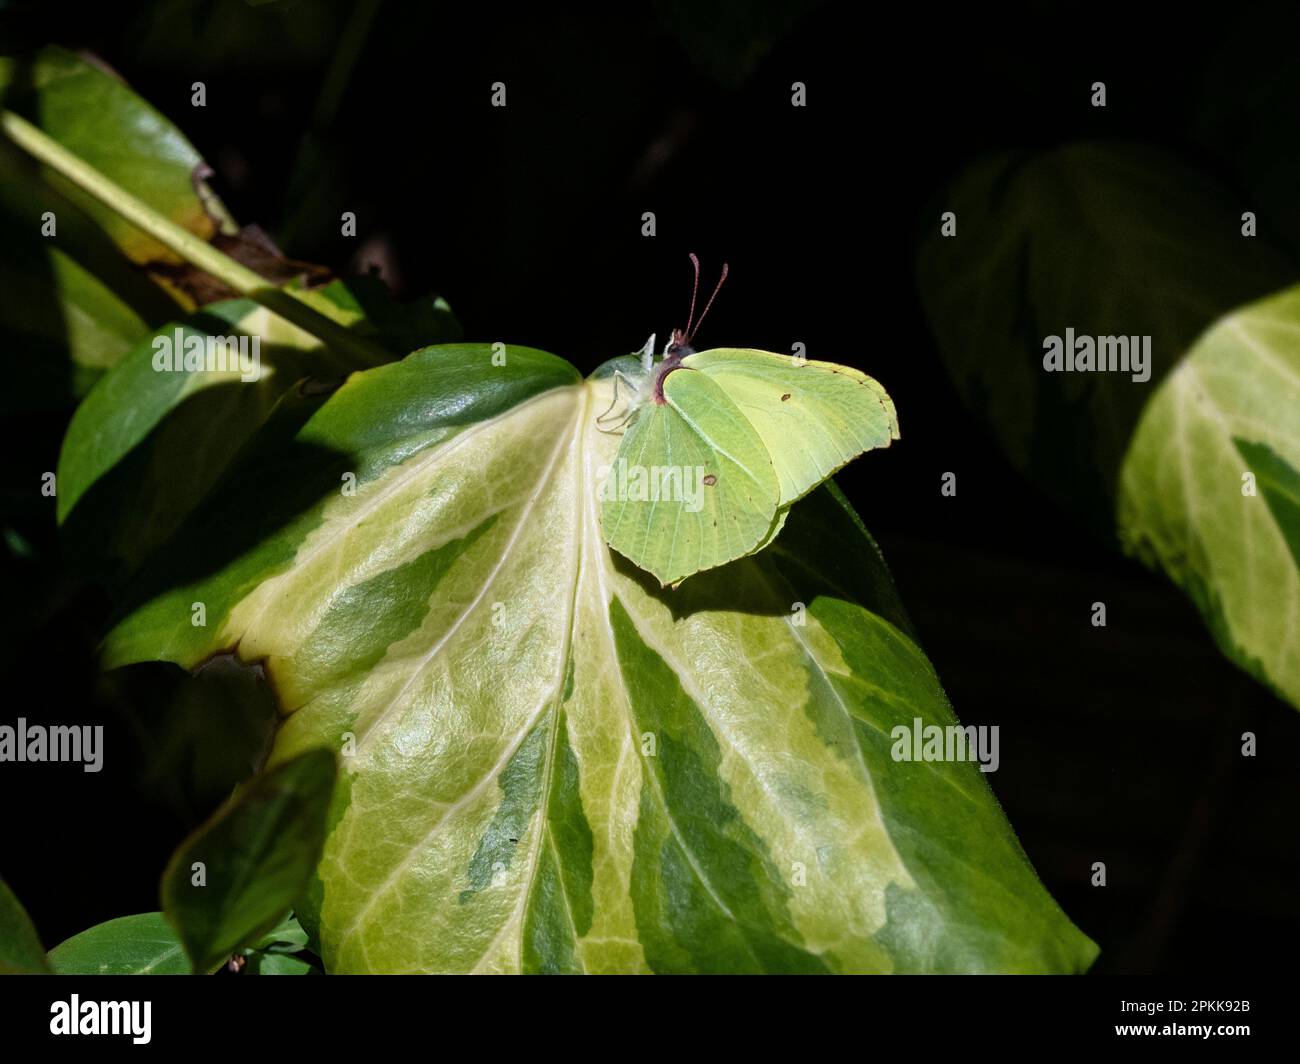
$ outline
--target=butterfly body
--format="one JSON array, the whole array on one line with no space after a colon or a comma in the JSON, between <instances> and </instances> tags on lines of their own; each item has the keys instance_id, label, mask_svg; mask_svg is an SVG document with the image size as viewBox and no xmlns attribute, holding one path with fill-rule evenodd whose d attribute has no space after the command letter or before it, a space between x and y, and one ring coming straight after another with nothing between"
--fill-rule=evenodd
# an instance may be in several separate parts
<instances>
[{"instance_id":1,"label":"butterfly body","mask_svg":"<svg viewBox=\"0 0 1300 1064\"><path fill-rule=\"evenodd\" d=\"M684 359L693 354L695 350L686 343L677 344L675 339L668 345L664 358L658 365L652 379L651 392L652 401L661 405L666 402L664 394L664 382L669 373L682 367ZM680 331L674 330L674 338L680 335Z\"/></svg>"}]
</instances>

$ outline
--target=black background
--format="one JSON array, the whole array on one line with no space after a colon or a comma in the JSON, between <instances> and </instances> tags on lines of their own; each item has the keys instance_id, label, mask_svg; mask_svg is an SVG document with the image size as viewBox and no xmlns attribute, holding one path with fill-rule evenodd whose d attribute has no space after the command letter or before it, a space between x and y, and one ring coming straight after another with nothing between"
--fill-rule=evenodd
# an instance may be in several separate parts
<instances>
[{"instance_id":1,"label":"black background","mask_svg":"<svg viewBox=\"0 0 1300 1064\"><path fill-rule=\"evenodd\" d=\"M541 5L392 3L380 6L336 114L317 131L323 156L304 191L289 190L298 155L349 5L282 5L273 13L225 2L79 8L53 3L0 7L6 51L27 41L93 49L187 133L216 170L215 185L237 218L265 226L290 255L348 273L376 265L404 299L434 291L448 298L469 339L527 344L559 353L586 371L684 322L694 250L710 283L724 260L732 271L698 345L791 349L861 367L887 386L899 411L903 440L854 464L840 480L881 545L924 645L963 723L1001 726L1002 765L990 781L1040 876L1071 918L1102 947L1095 972L1232 972L1291 953L1300 937L1295 895L1300 717L1224 661L1181 593L1094 537L1013 470L949 385L916 295L912 261L920 227L938 224L932 200L955 166L992 148L1110 137L1175 147L1230 184L1238 171L1231 142L1211 149L1191 134L1207 96L1206 72L1236 31L1266 50L1298 37L1271 12L1239 4L1176 21L1088 4L1012 6L1000 17L918 5L881 14L860 3L794 4L787 20L775 5L623 4L579 14ZM209 810L163 803L140 784L145 755L113 756L102 774L85 775L75 766L0 765L0 872L26 904L48 946L105 918L157 908L157 877L182 831ZM120 700L107 699L90 655L107 606L97 592L56 576L40 595L22 573L5 592L20 617L5 656L6 719L105 720L111 743L131 733ZM21 469L51 469L63 422L27 425ZM357 212L359 239L339 236L340 211ZM1108 83L1107 109L1088 105L1092 81ZM1258 734L1259 757L1240 757L1240 734ZM506 82L508 107L489 107L492 82ZM53 549L48 520L28 530L42 548ZM791 82L807 83L807 107L790 107ZM1107 602L1108 627L1091 626L1091 603ZM940 497L940 475L957 473L957 497ZM1107 863L1108 886L1090 886L1092 862ZM206 82L207 107L189 105L193 81ZM641 212L656 212L657 236L641 236Z\"/></svg>"}]
</instances>

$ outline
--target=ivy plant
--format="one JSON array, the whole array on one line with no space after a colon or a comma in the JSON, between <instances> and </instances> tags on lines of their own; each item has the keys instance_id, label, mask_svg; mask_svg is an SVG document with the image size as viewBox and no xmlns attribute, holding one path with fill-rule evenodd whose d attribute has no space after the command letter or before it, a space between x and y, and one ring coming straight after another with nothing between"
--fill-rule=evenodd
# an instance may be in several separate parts
<instances>
[{"instance_id":1,"label":"ivy plant","mask_svg":"<svg viewBox=\"0 0 1300 1064\"><path fill-rule=\"evenodd\" d=\"M135 327L72 419L60 461L59 518L70 546L117 597L117 615L101 646L105 669L162 660L199 672L221 660L255 671L273 694L280 718L266 764L178 849L161 880L162 909L98 924L45 954L17 899L0 893L0 963L22 970L328 972L1082 972L1097 952L1040 884L983 775L971 761L898 758L897 729L959 733L958 721L900 603L879 549L829 474L850 457L898 435L892 403L877 384L850 383L879 426L862 441L820 448L810 471L772 468L763 519L776 529L707 564L653 571L652 542L610 549L600 490L625 438L600 421L641 361L624 355L584 378L564 357L524 346L459 342L445 305L400 309L348 282L321 289L259 275L162 210L149 183L98 164L36 110L0 113L3 134L96 206L235 293ZM151 364L156 338L237 334L260 338L270 374L254 383L201 366L164 374ZM702 463L726 459L706 434ZM183 467L174 458L179 439L195 443Z\"/></svg>"},{"instance_id":2,"label":"ivy plant","mask_svg":"<svg viewBox=\"0 0 1300 1064\"><path fill-rule=\"evenodd\" d=\"M1195 165L1165 151L1130 144L1084 143L1043 151L1012 151L976 160L959 172L942 193L949 223L938 210L917 254L917 272L923 301L952 380L1019 470L1098 533L1185 589L1224 654L1292 705L1300 708L1300 416L1300 309L1294 262L1259 231L1254 213ZM1049 372L1044 347L1070 331L1074 335L1145 349L1145 365L1126 371Z\"/></svg>"}]
</instances>

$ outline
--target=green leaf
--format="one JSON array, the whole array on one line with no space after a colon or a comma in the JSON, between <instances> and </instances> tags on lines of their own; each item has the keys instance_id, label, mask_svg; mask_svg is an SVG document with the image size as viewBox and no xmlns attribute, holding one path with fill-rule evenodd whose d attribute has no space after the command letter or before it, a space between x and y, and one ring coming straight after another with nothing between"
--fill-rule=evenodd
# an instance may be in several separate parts
<instances>
[{"instance_id":1,"label":"green leaf","mask_svg":"<svg viewBox=\"0 0 1300 1064\"><path fill-rule=\"evenodd\" d=\"M245 952L246 966L243 974L258 975L298 975L321 974L320 969L310 961L296 955L308 946L308 937L295 916L291 915L255 943L253 948Z\"/></svg>"},{"instance_id":2,"label":"green leaf","mask_svg":"<svg viewBox=\"0 0 1300 1064\"><path fill-rule=\"evenodd\" d=\"M308 975L321 974L319 969L309 961L298 957L282 953L257 951L248 956L245 974L254 975Z\"/></svg>"},{"instance_id":3,"label":"green leaf","mask_svg":"<svg viewBox=\"0 0 1300 1064\"><path fill-rule=\"evenodd\" d=\"M1159 390L1144 413L1122 468L1119 525L1125 548L1155 568L1162 569L1194 599L1224 653L1295 706L1300 707L1300 471L1300 288L1293 288L1223 318L1199 340Z\"/></svg>"},{"instance_id":4,"label":"green leaf","mask_svg":"<svg viewBox=\"0 0 1300 1064\"><path fill-rule=\"evenodd\" d=\"M162 912L153 912L114 919L86 930L67 940L50 952L49 960L56 974L167 975L190 974L191 964L179 939ZM246 954L246 974L277 975L318 974L318 969L308 961L293 955L305 947L307 937L293 916L288 916L263 937ZM224 956L214 960L204 971L216 970L225 961ZM46 962L42 951L40 963Z\"/></svg>"},{"instance_id":5,"label":"green leaf","mask_svg":"<svg viewBox=\"0 0 1300 1064\"><path fill-rule=\"evenodd\" d=\"M160 911L113 919L88 929L66 940L50 952L49 959L56 973L67 975L183 975L190 971L190 964L176 935Z\"/></svg>"},{"instance_id":6,"label":"green leaf","mask_svg":"<svg viewBox=\"0 0 1300 1064\"><path fill-rule=\"evenodd\" d=\"M253 779L236 793L230 803L185 841L173 856L163 877L163 906L197 972L212 969L240 948L257 941L278 924L304 891L321 852L326 814L335 775L335 760L330 750L308 750Z\"/></svg>"},{"instance_id":7,"label":"green leaf","mask_svg":"<svg viewBox=\"0 0 1300 1064\"><path fill-rule=\"evenodd\" d=\"M316 368L328 374L331 363L320 357L321 343L248 299L213 304L182 323L170 323L142 339L79 405L65 437L58 467L57 515L73 556L120 579L170 537L263 422L284 391ZM202 344L211 336L247 345L255 336L260 344L260 365L256 378L237 369L155 369L156 343Z\"/></svg>"},{"instance_id":8,"label":"green leaf","mask_svg":"<svg viewBox=\"0 0 1300 1064\"><path fill-rule=\"evenodd\" d=\"M374 276L358 276L315 290L316 295L332 301L346 315L356 317L357 329L375 338L397 358L416 350L437 343L451 342L460 338L461 328L446 301L438 296L426 296L407 302L396 302L384 281Z\"/></svg>"},{"instance_id":9,"label":"green leaf","mask_svg":"<svg viewBox=\"0 0 1300 1064\"><path fill-rule=\"evenodd\" d=\"M290 913L278 925L253 944L253 949L275 953L295 953L308 945L308 936L294 915Z\"/></svg>"},{"instance_id":10,"label":"green leaf","mask_svg":"<svg viewBox=\"0 0 1300 1064\"><path fill-rule=\"evenodd\" d=\"M176 223L207 240L219 229L211 212L221 206L202 182L207 164L177 128L109 71L59 47L48 47L32 57L0 56L0 87L7 108L21 114L84 161ZM134 263L181 263L172 252L59 175L48 174L48 181L102 228ZM88 113L95 114L95 122L85 121Z\"/></svg>"},{"instance_id":11,"label":"green leaf","mask_svg":"<svg viewBox=\"0 0 1300 1064\"><path fill-rule=\"evenodd\" d=\"M1082 143L1040 152L1016 151L985 158L966 168L944 191L930 214L917 265L921 298L948 373L972 412L989 427L1013 464L1060 504L1080 516L1099 534L1112 539L1119 470L1141 412L1160 382L1205 328L1226 312L1288 284L1294 269L1264 238L1242 238L1238 200L1193 168L1165 152L1133 144ZM1068 327L1078 336L1150 337L1149 381L1135 380L1132 372L1046 372L1043 363L1045 338L1064 335ZM941 235L940 213L955 213L956 236Z\"/></svg>"},{"instance_id":12,"label":"green leaf","mask_svg":"<svg viewBox=\"0 0 1300 1064\"><path fill-rule=\"evenodd\" d=\"M349 378L335 393L284 403L233 474L182 533L186 552L169 552L147 576L140 603L105 640L107 665L161 656L191 668L221 650L261 663L285 713L272 763L327 745L344 753L316 883L295 908L329 972L1082 971L1097 952L1038 883L983 777L972 763L894 760L892 729L956 723L930 664L911 637L878 550L839 493L824 487L791 508L783 535L767 549L667 590L604 546L596 471L612 463L620 440L595 424L613 398L609 368L586 381L556 356L512 346L499 366L488 344L435 347ZM356 472L355 494L338 491L340 470ZM189 623L194 601L206 603L207 627Z\"/></svg>"},{"instance_id":13,"label":"green leaf","mask_svg":"<svg viewBox=\"0 0 1300 1064\"><path fill-rule=\"evenodd\" d=\"M121 581L172 535L219 478L286 391L308 376L337 381L356 368L347 357L247 298L212 304L181 322L171 322L141 340L80 404L65 435L59 463L57 513L71 555L112 582ZM314 307L338 323L380 339L398 358L416 335L428 340L452 337L458 328L445 303L429 301L406 308L395 304L380 281L363 278L302 293ZM225 369L174 367L160 371L159 345L166 342L173 353L188 346L227 341L250 356L246 369L233 362Z\"/></svg>"},{"instance_id":14,"label":"green leaf","mask_svg":"<svg viewBox=\"0 0 1300 1064\"><path fill-rule=\"evenodd\" d=\"M0 974L29 974L50 972L50 967L38 935L26 911L6 883L0 878Z\"/></svg>"},{"instance_id":15,"label":"green leaf","mask_svg":"<svg viewBox=\"0 0 1300 1064\"><path fill-rule=\"evenodd\" d=\"M61 246L39 236L39 223L16 225L0 203L0 238L9 253L0 262L0 286L7 295L0 307L0 328L9 350L8 364L10 375L0 407L5 413L41 409L62 409L74 398L86 393L103 372L120 359L133 344L150 331L149 321L165 316L172 303L112 248L105 254L83 254L85 265ZM11 176L0 164L0 200ZM24 190L23 195L38 198L42 193Z\"/></svg>"},{"instance_id":16,"label":"green leaf","mask_svg":"<svg viewBox=\"0 0 1300 1064\"><path fill-rule=\"evenodd\" d=\"M181 264L176 256L59 176L43 170L16 147L0 141L0 239L14 254L0 264L0 283L7 297L0 305L0 323L17 375L5 392L4 407L11 410L59 406L82 393L184 298L176 291L173 298L135 267L146 266L161 280ZM32 56L0 56L0 100L118 184L146 201L162 214L207 240L215 235L225 210L204 182L207 165L178 129L110 72L61 48L49 47ZM54 216L55 234L44 233L47 214Z\"/></svg>"}]
</instances>

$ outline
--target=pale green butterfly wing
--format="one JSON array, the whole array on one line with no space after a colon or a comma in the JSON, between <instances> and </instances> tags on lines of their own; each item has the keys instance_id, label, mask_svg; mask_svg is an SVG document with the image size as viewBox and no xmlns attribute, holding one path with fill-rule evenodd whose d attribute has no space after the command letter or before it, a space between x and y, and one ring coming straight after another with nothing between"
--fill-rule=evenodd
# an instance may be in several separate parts
<instances>
[{"instance_id":1,"label":"pale green butterfly wing","mask_svg":"<svg viewBox=\"0 0 1300 1064\"><path fill-rule=\"evenodd\" d=\"M753 426L770 456L780 486L779 507L787 507L863 452L885 446L899 437L897 418L893 403L881 385L866 374L846 366L811 360L798 365L791 357L757 350L720 348L691 354L682 363L717 383Z\"/></svg>"},{"instance_id":2,"label":"pale green butterfly wing","mask_svg":"<svg viewBox=\"0 0 1300 1064\"><path fill-rule=\"evenodd\" d=\"M602 490L602 523L607 544L668 585L751 553L771 540L784 516L778 517L778 481L766 448L756 431L723 390L706 375L679 369L664 377L665 403L647 402L633 416Z\"/></svg>"}]
</instances>

